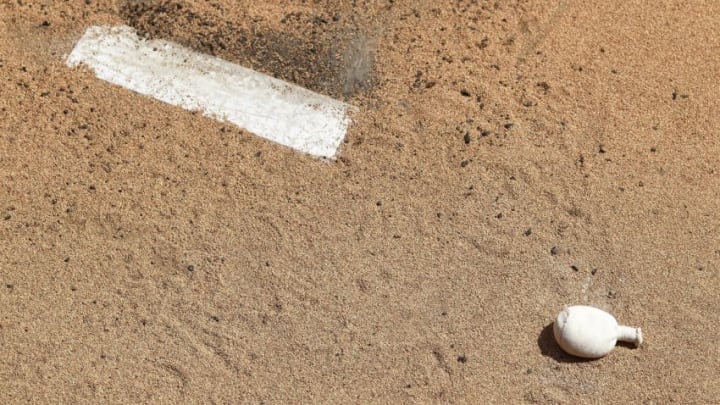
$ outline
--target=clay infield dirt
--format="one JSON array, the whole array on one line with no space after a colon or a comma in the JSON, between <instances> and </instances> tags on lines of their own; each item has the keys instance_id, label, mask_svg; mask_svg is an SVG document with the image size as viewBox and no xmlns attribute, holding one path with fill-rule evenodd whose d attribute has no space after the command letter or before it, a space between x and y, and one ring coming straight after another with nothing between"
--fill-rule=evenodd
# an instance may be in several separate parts
<instances>
[{"instance_id":1,"label":"clay infield dirt","mask_svg":"<svg viewBox=\"0 0 720 405\"><path fill-rule=\"evenodd\" d=\"M718 1L597 2L541 1L263 1L0 0L0 403L678 403L707 404L720 402L720 9ZM320 160L278 145L235 127L98 80L89 69L67 67L64 59L89 25L130 25L147 38L164 38L336 98L358 107L336 160ZM589 304L612 312L622 323L642 327L646 342L639 348L621 345L601 360L583 362L563 353L553 340L551 326L556 313L567 304Z\"/></svg>"}]
</instances>

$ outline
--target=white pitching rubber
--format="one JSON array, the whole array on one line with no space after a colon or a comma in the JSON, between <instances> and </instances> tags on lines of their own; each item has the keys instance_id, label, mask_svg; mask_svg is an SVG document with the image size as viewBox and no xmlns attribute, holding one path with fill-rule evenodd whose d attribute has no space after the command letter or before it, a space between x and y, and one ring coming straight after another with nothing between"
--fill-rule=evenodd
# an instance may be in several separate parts
<instances>
[{"instance_id":1,"label":"white pitching rubber","mask_svg":"<svg viewBox=\"0 0 720 405\"><path fill-rule=\"evenodd\" d=\"M565 352L578 357L594 359L602 357L610 353L618 341L632 342L638 347L643 341L641 329L619 325L615 318L610 314L597 308L579 305L567 307L559 313L553 327L556 341Z\"/></svg>"},{"instance_id":2,"label":"white pitching rubber","mask_svg":"<svg viewBox=\"0 0 720 405\"><path fill-rule=\"evenodd\" d=\"M202 111L205 115L233 123L262 137L318 157L334 158L350 123L348 115L350 105L212 56L199 53L174 43L162 40L145 40L138 37L134 29L127 26L95 26L88 28L65 61L71 67L83 64L93 70L98 78L185 109Z\"/></svg>"}]
</instances>

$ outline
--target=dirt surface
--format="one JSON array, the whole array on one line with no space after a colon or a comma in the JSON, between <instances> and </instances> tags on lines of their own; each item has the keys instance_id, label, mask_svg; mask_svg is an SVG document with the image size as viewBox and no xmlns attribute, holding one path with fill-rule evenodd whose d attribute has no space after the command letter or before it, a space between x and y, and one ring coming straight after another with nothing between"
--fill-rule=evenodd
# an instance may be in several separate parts
<instances>
[{"instance_id":1,"label":"dirt surface","mask_svg":"<svg viewBox=\"0 0 720 405\"><path fill-rule=\"evenodd\" d=\"M720 179L720 101L720 2L420 1L181 1L173 2L0 0L0 403L712 403L720 401ZM320 161L263 140L240 129L156 101L103 82L84 69L69 69L62 60L85 29L93 24L131 24L148 36L170 39L345 100L359 107L338 161ZM559 352L548 327L565 304L590 304L611 311L622 323L642 327L647 341L639 350L621 346L600 361L579 362Z\"/></svg>"}]
</instances>

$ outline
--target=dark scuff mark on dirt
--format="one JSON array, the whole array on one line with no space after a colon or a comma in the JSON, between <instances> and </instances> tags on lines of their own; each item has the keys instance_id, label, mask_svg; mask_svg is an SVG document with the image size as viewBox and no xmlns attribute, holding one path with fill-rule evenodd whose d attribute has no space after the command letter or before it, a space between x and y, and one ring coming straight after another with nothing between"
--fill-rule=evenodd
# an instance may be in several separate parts
<instances>
[{"instance_id":1,"label":"dark scuff mark on dirt","mask_svg":"<svg viewBox=\"0 0 720 405\"><path fill-rule=\"evenodd\" d=\"M357 26L349 25L332 16L289 13L279 22L288 29L274 30L253 19L235 20L223 16L222 10L215 13L200 10L190 2L176 1L150 1L128 0L120 8L120 15L145 38L171 40L198 51L213 55L326 95L337 98L348 98L371 89L373 82L373 40Z\"/></svg>"}]
</instances>

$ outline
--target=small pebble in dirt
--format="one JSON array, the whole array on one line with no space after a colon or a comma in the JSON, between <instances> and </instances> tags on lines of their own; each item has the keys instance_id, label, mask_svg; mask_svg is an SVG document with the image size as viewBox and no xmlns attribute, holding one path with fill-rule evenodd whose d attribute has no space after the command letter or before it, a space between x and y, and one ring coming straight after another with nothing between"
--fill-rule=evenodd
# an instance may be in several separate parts
<instances>
[{"instance_id":1,"label":"small pebble in dirt","mask_svg":"<svg viewBox=\"0 0 720 405\"><path fill-rule=\"evenodd\" d=\"M457 357L457 361L464 364L465 363L467 362L467 357L465 355L461 355Z\"/></svg>"},{"instance_id":2,"label":"small pebble in dirt","mask_svg":"<svg viewBox=\"0 0 720 405\"><path fill-rule=\"evenodd\" d=\"M464 136L464 140L465 144L469 144L471 141L471 136L469 132L466 132Z\"/></svg>"},{"instance_id":3,"label":"small pebble in dirt","mask_svg":"<svg viewBox=\"0 0 720 405\"><path fill-rule=\"evenodd\" d=\"M193 265L189 265L188 264L187 269L189 272L193 272L195 270L195 266Z\"/></svg>"},{"instance_id":4,"label":"small pebble in dirt","mask_svg":"<svg viewBox=\"0 0 720 405\"><path fill-rule=\"evenodd\" d=\"M555 256L556 255L559 253L559 249L556 247L552 247L550 250L551 255Z\"/></svg>"},{"instance_id":5,"label":"small pebble in dirt","mask_svg":"<svg viewBox=\"0 0 720 405\"><path fill-rule=\"evenodd\" d=\"M46 20L42 22L41 25L43 27L49 27L50 25L50 23Z\"/></svg>"},{"instance_id":6,"label":"small pebble in dirt","mask_svg":"<svg viewBox=\"0 0 720 405\"><path fill-rule=\"evenodd\" d=\"M461 160L460 166L464 168L465 167L469 164L469 161L467 160L463 160L462 162Z\"/></svg>"},{"instance_id":7,"label":"small pebble in dirt","mask_svg":"<svg viewBox=\"0 0 720 405\"><path fill-rule=\"evenodd\" d=\"M514 125L513 123L507 123L503 126L508 130L513 129Z\"/></svg>"},{"instance_id":8,"label":"small pebble in dirt","mask_svg":"<svg viewBox=\"0 0 720 405\"><path fill-rule=\"evenodd\" d=\"M683 99L686 99L690 96L686 94L681 94L676 91L673 91L672 95L672 99L675 100L679 97Z\"/></svg>"},{"instance_id":9,"label":"small pebble in dirt","mask_svg":"<svg viewBox=\"0 0 720 405\"><path fill-rule=\"evenodd\" d=\"M591 275L595 275L596 274L598 270L597 268L593 268L591 271Z\"/></svg>"},{"instance_id":10,"label":"small pebble in dirt","mask_svg":"<svg viewBox=\"0 0 720 405\"><path fill-rule=\"evenodd\" d=\"M532 234L532 230L533 229L529 228L525 231L524 230L524 235L526 236L530 236Z\"/></svg>"},{"instance_id":11,"label":"small pebble in dirt","mask_svg":"<svg viewBox=\"0 0 720 405\"><path fill-rule=\"evenodd\" d=\"M578 266L574 265L571 265L571 269L575 272L578 272L579 270Z\"/></svg>"},{"instance_id":12,"label":"small pebble in dirt","mask_svg":"<svg viewBox=\"0 0 720 405\"><path fill-rule=\"evenodd\" d=\"M599 153L603 154L606 153L606 149L605 149L604 145L600 144L602 145L599 145Z\"/></svg>"},{"instance_id":13,"label":"small pebble in dirt","mask_svg":"<svg viewBox=\"0 0 720 405\"><path fill-rule=\"evenodd\" d=\"M470 92L466 89L462 89L460 92L461 95L465 97L470 97Z\"/></svg>"}]
</instances>

